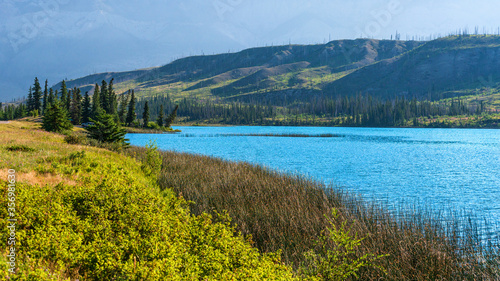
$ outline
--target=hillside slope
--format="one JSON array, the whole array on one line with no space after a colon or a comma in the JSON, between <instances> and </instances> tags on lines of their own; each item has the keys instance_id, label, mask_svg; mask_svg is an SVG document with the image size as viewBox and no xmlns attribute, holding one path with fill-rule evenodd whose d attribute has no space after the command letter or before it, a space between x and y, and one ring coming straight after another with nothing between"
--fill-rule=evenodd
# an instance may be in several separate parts
<instances>
[{"instance_id":1,"label":"hillside slope","mask_svg":"<svg viewBox=\"0 0 500 281\"><path fill-rule=\"evenodd\" d=\"M259 91L286 88L307 88L320 85L326 81L332 81L341 77L340 73L351 71L378 61L398 56L421 45L421 42L358 39L333 41L322 45L297 45L275 46L248 49L237 53L189 57L177 60L164 66L155 68L124 72L95 74L78 79L67 81L68 88L79 87L84 87L92 92L92 85L113 78L118 92L122 92L132 87L140 95L150 95L158 93L169 93L175 96L217 96L228 97L238 95L255 93ZM61 84L57 84L52 88L59 89Z\"/></svg>"},{"instance_id":2,"label":"hillside slope","mask_svg":"<svg viewBox=\"0 0 500 281\"><path fill-rule=\"evenodd\" d=\"M83 90L92 92L94 83L115 78L116 93L121 93L134 88L137 96L143 97L168 94L175 99L186 97L216 99L220 102L229 102L234 101L270 103L280 105L284 102L309 101L318 96L351 96L359 94L367 94L384 99L400 96L437 100L451 97L475 94L476 89L497 87L500 80L500 36L470 35L468 36L451 36L427 42L376 40L363 39L334 41L321 45L297 45L275 46L248 49L237 53L189 57L177 60L161 67L125 72L96 74L67 82L68 87L83 87ZM53 88L60 89L60 83Z\"/></svg>"},{"instance_id":3,"label":"hillside slope","mask_svg":"<svg viewBox=\"0 0 500 281\"><path fill-rule=\"evenodd\" d=\"M369 93L375 96L387 97L401 95L424 97L435 100L443 98L464 90L472 90L478 88L496 86L496 81L500 81L500 36L452 36L431 41L401 56L381 61L362 68L326 86L323 91L335 94L342 94Z\"/></svg>"}]
</instances>

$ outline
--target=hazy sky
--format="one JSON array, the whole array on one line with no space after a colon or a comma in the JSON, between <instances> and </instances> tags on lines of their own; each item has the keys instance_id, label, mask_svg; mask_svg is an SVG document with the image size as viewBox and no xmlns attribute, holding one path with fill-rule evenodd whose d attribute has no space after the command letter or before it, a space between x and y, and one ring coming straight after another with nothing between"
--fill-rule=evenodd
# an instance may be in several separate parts
<instances>
[{"instance_id":1,"label":"hazy sky","mask_svg":"<svg viewBox=\"0 0 500 281\"><path fill-rule=\"evenodd\" d=\"M189 0L175 1L143 0L139 1L115 0L0 0L0 102L25 95L35 76L42 80L48 79L51 85L65 78L71 79L98 72L113 71L122 71L166 64L176 58L198 54L208 54L242 50L250 47L293 43L300 44L323 43L330 40L366 37L381 39L388 39L398 30L403 40L415 36L426 36L444 34L466 27L471 31L478 25L479 31L496 32L500 24L499 1L435 0L332 0Z\"/></svg>"}]
</instances>

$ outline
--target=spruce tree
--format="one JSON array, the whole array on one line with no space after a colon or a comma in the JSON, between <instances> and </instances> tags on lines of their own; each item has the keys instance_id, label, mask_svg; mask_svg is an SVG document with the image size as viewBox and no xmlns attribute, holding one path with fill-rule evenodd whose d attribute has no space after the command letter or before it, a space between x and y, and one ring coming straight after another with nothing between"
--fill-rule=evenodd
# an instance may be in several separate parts
<instances>
[{"instance_id":1,"label":"spruce tree","mask_svg":"<svg viewBox=\"0 0 500 281\"><path fill-rule=\"evenodd\" d=\"M143 127L146 128L148 127L149 119L150 115L149 110L148 101L146 101L144 106L143 117Z\"/></svg>"},{"instance_id":2,"label":"spruce tree","mask_svg":"<svg viewBox=\"0 0 500 281\"><path fill-rule=\"evenodd\" d=\"M101 107L106 113L110 113L109 103L108 96L108 89L107 82L104 80L102 80L101 87L100 99Z\"/></svg>"},{"instance_id":3,"label":"spruce tree","mask_svg":"<svg viewBox=\"0 0 500 281\"><path fill-rule=\"evenodd\" d=\"M91 117L96 119L99 113L102 109L101 105L100 90L99 86L97 83L95 84L94 93L92 97L92 104Z\"/></svg>"},{"instance_id":4,"label":"spruce tree","mask_svg":"<svg viewBox=\"0 0 500 281\"><path fill-rule=\"evenodd\" d=\"M43 97L42 114L45 112L47 106L48 100L48 96L49 92L48 87L48 80L46 79L45 83L45 87Z\"/></svg>"},{"instance_id":5,"label":"spruce tree","mask_svg":"<svg viewBox=\"0 0 500 281\"><path fill-rule=\"evenodd\" d=\"M132 90L130 101L128 107L127 115L126 120L126 124L130 126L135 120L136 116L135 111L136 101L135 97L134 90Z\"/></svg>"},{"instance_id":6,"label":"spruce tree","mask_svg":"<svg viewBox=\"0 0 500 281\"><path fill-rule=\"evenodd\" d=\"M73 125L77 125L81 124L82 110L81 101L82 103L81 91L75 87L73 91L72 92L72 96L70 108L70 114L72 121Z\"/></svg>"},{"instance_id":7,"label":"spruce tree","mask_svg":"<svg viewBox=\"0 0 500 281\"><path fill-rule=\"evenodd\" d=\"M30 86L29 91L27 102L27 108L28 112L31 112L33 109L34 108L33 101L32 86L31 88Z\"/></svg>"},{"instance_id":8,"label":"spruce tree","mask_svg":"<svg viewBox=\"0 0 500 281\"><path fill-rule=\"evenodd\" d=\"M170 115L166 118L165 123L165 127L169 128L174 121L177 115L177 111L179 106L177 104L174 109Z\"/></svg>"},{"instance_id":9,"label":"spruce tree","mask_svg":"<svg viewBox=\"0 0 500 281\"><path fill-rule=\"evenodd\" d=\"M56 99L54 93L53 89L51 89L53 88L49 89L48 101L47 106L53 103L54 103L55 99Z\"/></svg>"},{"instance_id":10,"label":"spruce tree","mask_svg":"<svg viewBox=\"0 0 500 281\"><path fill-rule=\"evenodd\" d=\"M122 94L120 98L120 104L118 113L118 117L121 124L125 123L126 119L126 111L128 100L129 95L130 97L130 89L127 94Z\"/></svg>"},{"instance_id":11,"label":"spruce tree","mask_svg":"<svg viewBox=\"0 0 500 281\"><path fill-rule=\"evenodd\" d=\"M64 79L61 84L61 90L60 105L66 109L67 110L69 109L66 106L68 102L69 98L68 97L68 92L67 87Z\"/></svg>"},{"instance_id":12,"label":"spruce tree","mask_svg":"<svg viewBox=\"0 0 500 281\"><path fill-rule=\"evenodd\" d=\"M109 111L108 113L113 115L117 114L117 97L115 93L113 88L114 78L112 78L109 83L108 88L107 95L108 93L108 98L107 98L109 106Z\"/></svg>"},{"instance_id":13,"label":"spruce tree","mask_svg":"<svg viewBox=\"0 0 500 281\"><path fill-rule=\"evenodd\" d=\"M164 108L162 103L160 106L160 108L159 115L157 119L157 122L158 126L163 127L164 121L163 123L164 119L163 121L164 115Z\"/></svg>"},{"instance_id":14,"label":"spruce tree","mask_svg":"<svg viewBox=\"0 0 500 281\"><path fill-rule=\"evenodd\" d=\"M41 99L43 94L42 93L41 87L39 81L37 77L35 77L35 79L33 91L33 110L40 112L41 112L42 108Z\"/></svg>"},{"instance_id":15,"label":"spruce tree","mask_svg":"<svg viewBox=\"0 0 500 281\"><path fill-rule=\"evenodd\" d=\"M101 111L95 119L90 119L94 124L87 127L86 129L88 132L90 138L98 140L99 142L110 143L117 143L123 145L128 145L125 138L126 131L117 124L115 123L113 115L107 114Z\"/></svg>"},{"instance_id":16,"label":"spruce tree","mask_svg":"<svg viewBox=\"0 0 500 281\"><path fill-rule=\"evenodd\" d=\"M91 117L92 117L91 112L92 114L91 101L88 92L86 92L84 96L83 102L82 105L82 123L87 123L89 122Z\"/></svg>"},{"instance_id":17,"label":"spruce tree","mask_svg":"<svg viewBox=\"0 0 500 281\"><path fill-rule=\"evenodd\" d=\"M59 101L55 101L55 102L47 107L46 112L43 118L42 128L47 131L52 132L56 132L61 133L67 130L71 130L73 126L69 120L67 112L61 105Z\"/></svg>"},{"instance_id":18,"label":"spruce tree","mask_svg":"<svg viewBox=\"0 0 500 281\"><path fill-rule=\"evenodd\" d=\"M65 105L64 104L65 109L69 112L71 111L71 106L73 94L75 91L74 89L70 89L69 91L68 89L68 93Z\"/></svg>"}]
</instances>

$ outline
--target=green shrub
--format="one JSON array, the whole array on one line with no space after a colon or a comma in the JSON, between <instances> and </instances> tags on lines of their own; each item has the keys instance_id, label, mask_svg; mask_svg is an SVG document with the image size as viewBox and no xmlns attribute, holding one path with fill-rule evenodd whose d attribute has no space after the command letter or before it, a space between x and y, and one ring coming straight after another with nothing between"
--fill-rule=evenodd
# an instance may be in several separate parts
<instances>
[{"instance_id":1,"label":"green shrub","mask_svg":"<svg viewBox=\"0 0 500 281\"><path fill-rule=\"evenodd\" d=\"M155 122L151 122L153 121L149 122L148 123L147 128L153 129L156 130L160 130L163 128L161 127Z\"/></svg>"},{"instance_id":2,"label":"green shrub","mask_svg":"<svg viewBox=\"0 0 500 281\"><path fill-rule=\"evenodd\" d=\"M155 141L150 141L146 146L146 156L141 167L145 173L146 175L155 177L156 178L158 177L161 171L162 165L162 159Z\"/></svg>"},{"instance_id":3,"label":"green shrub","mask_svg":"<svg viewBox=\"0 0 500 281\"><path fill-rule=\"evenodd\" d=\"M385 272L385 270L374 262L387 255L375 255L371 253L367 253L358 258L356 252L361 245L362 238L358 238L357 234L351 235L352 227L347 227L347 221L343 221L338 228L334 220L339 220L337 209L332 209L332 215L333 219L328 218L331 227L327 227L327 233L320 237L317 242L319 246L319 251L310 250L304 254L305 260L300 269L301 273L310 278L315 278L327 280L345 280L353 276L358 277L357 273L361 268L368 267L377 268ZM335 245L333 249L329 245L330 240Z\"/></svg>"},{"instance_id":4,"label":"green shrub","mask_svg":"<svg viewBox=\"0 0 500 281\"><path fill-rule=\"evenodd\" d=\"M87 139L86 135L74 133L71 134L66 136L65 135L64 141L69 144L78 144L83 145L87 144Z\"/></svg>"},{"instance_id":5,"label":"green shrub","mask_svg":"<svg viewBox=\"0 0 500 281\"><path fill-rule=\"evenodd\" d=\"M235 235L227 215L213 217L207 214L192 216L187 208L188 203L169 190L162 192L144 174L136 161L110 152L76 151L65 157L55 157L40 164L45 167L50 164L55 174L66 175L76 183L36 186L19 182L16 187L16 206L23 206L16 210L17 267L18 273L9 277L16 280L236 280L242 279L261 280L292 280L293 276L291 269L282 264L278 254L262 254L240 235ZM0 234L0 244L3 249L0 260L5 264L8 232L3 230ZM0 227L6 229L7 208L0 208ZM0 205L7 206L7 196L1 196ZM7 279L4 265L0 274ZM2 180L1 185L6 190L8 185Z\"/></svg>"},{"instance_id":6,"label":"green shrub","mask_svg":"<svg viewBox=\"0 0 500 281\"><path fill-rule=\"evenodd\" d=\"M5 148L9 151L13 151L28 152L32 152L36 151L35 149L30 147L26 145L12 145Z\"/></svg>"}]
</instances>

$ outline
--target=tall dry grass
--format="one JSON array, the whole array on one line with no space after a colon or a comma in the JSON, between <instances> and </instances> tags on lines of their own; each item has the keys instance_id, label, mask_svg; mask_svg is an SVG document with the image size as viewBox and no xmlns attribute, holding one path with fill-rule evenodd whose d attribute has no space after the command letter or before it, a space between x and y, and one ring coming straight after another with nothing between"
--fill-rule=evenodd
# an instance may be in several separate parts
<instances>
[{"instance_id":1,"label":"tall dry grass","mask_svg":"<svg viewBox=\"0 0 500 281\"><path fill-rule=\"evenodd\" d=\"M299 176L288 175L250 164L230 162L210 157L162 151L163 165L158 181L161 188L171 188L185 198L194 202L191 206L192 213L197 214L204 212L210 213L227 211L242 234L251 235L254 243L262 252L282 250L283 260L298 269L304 260L303 253L318 246L314 243L328 225L327 218L333 208L339 209L340 216L336 223L340 224L345 220L360 237L366 237L355 255L360 256L367 253L390 254L377 262L386 269L386 273L374 268L363 268L360 272L360 280L500 280L498 252L498 246L485 247L481 242L479 231L473 224L466 224L468 217L462 217L443 225L434 215L434 212L417 210L411 211L400 210L400 216L392 215L381 207L370 204L357 197L335 188L327 188L322 183ZM123 152L143 160L145 149L133 147Z\"/></svg>"}]
</instances>

